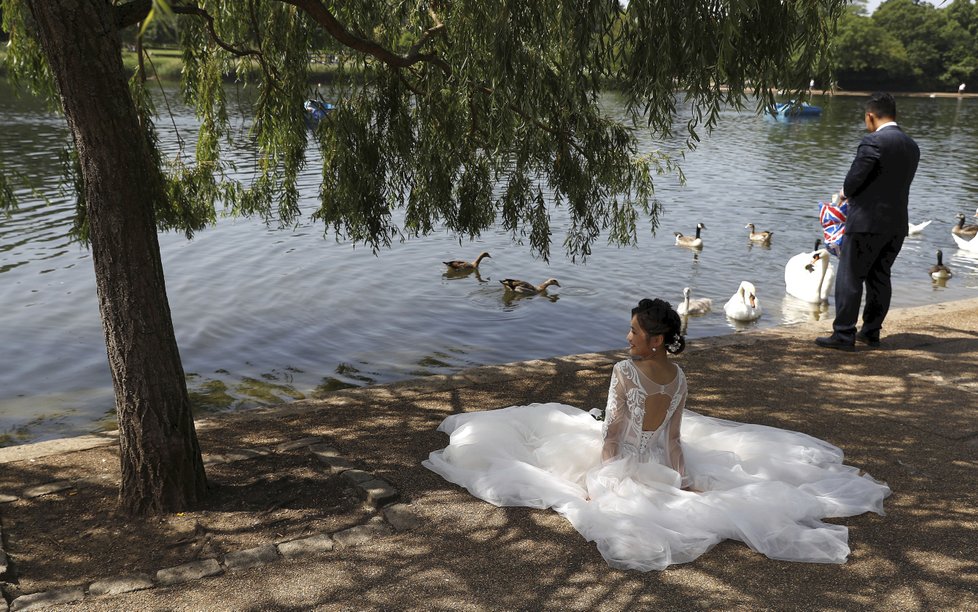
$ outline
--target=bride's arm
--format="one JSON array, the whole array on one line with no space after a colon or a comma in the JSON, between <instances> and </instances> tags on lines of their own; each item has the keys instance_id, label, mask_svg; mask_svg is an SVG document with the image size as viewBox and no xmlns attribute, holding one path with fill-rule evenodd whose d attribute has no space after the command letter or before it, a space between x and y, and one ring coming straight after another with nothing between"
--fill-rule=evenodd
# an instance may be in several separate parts
<instances>
[{"instance_id":1,"label":"bride's arm","mask_svg":"<svg viewBox=\"0 0 978 612\"><path fill-rule=\"evenodd\" d=\"M688 391L684 380L678 392L680 396L676 410L668 426L667 453L670 465L675 471L679 473L682 479L682 488L688 489L691 484L686 474L684 457L683 455L680 432L683 414Z\"/></svg>"},{"instance_id":2,"label":"bride's arm","mask_svg":"<svg viewBox=\"0 0 978 612\"><path fill-rule=\"evenodd\" d=\"M603 429L604 444L602 450L602 462L614 459L618 455L620 438L626 425L626 421L628 416L624 385L621 378L618 374L618 366L616 365L612 373L606 407Z\"/></svg>"}]
</instances>

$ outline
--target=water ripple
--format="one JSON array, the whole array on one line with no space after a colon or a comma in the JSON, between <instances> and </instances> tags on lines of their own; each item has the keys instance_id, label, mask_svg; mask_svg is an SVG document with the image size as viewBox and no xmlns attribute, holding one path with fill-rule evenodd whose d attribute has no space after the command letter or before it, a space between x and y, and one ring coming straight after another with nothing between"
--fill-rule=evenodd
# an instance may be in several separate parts
<instances>
[{"instance_id":1,"label":"water ripple","mask_svg":"<svg viewBox=\"0 0 978 612\"><path fill-rule=\"evenodd\" d=\"M569 262L560 250L570 220L565 209L552 209L554 253L549 263L533 257L526 245L513 244L508 233L497 227L473 242L442 233L400 243L376 254L324 233L322 226L305 222L281 231L258 220L223 218L188 242L178 232L160 235L170 305L183 361L194 391L224 386L232 409L275 398L324 393L331 389L450 372L469 366L624 347L629 310L640 297L660 296L677 305L685 285L714 302L714 312L688 321L690 339L816 319L830 327L832 308L816 309L784 295L783 265L792 255L809 249L818 235L817 203L839 188L861 135L861 99L839 97L817 101L826 109L819 121L773 122L746 112L725 111L722 123L682 164L689 183L681 187L675 177L656 177L656 195L665 207L657 236L640 228L638 247L615 248L598 241L586 266ZM24 101L0 94L0 152L5 162L51 190L45 203L23 193L21 207L0 222L0 340L5 348L0 377L0 432L17 431L17 441L82 432L104 426L113 404L89 252L67 239L75 204L56 193L60 170L56 155L65 137L63 120ZM977 100L900 98L901 122L920 143L923 159L911 193L911 219L934 221L920 236L908 239L894 270L894 306L912 306L973 296L978 289L978 255L958 250L949 237L955 214L978 207L978 106ZM721 308L743 279L754 281L767 312L759 322L743 327L727 320ZM554 276L561 283L545 296L508 296L498 281L509 276L537 283ZM306 214L317 206L321 160L312 155L298 182ZM477 275L449 276L441 261L473 258L484 249L492 253ZM940 247L955 275L944 287L931 284L927 271ZM675 246L672 231L691 233L698 222L706 224L702 251ZM174 121L190 147L195 117L173 97ZM775 232L770 246L751 245L744 224ZM642 139L642 149L684 150L682 137L663 142ZM160 121L161 143L174 152L178 142L168 119ZM251 176L251 163L246 152L236 152L239 177Z\"/></svg>"}]
</instances>

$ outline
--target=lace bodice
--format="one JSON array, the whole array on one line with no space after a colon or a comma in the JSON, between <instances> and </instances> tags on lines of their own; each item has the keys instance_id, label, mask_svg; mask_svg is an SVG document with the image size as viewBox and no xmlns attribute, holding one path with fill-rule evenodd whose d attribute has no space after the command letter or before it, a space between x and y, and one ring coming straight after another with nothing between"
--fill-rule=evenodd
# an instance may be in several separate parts
<instances>
[{"instance_id":1,"label":"lace bodice","mask_svg":"<svg viewBox=\"0 0 978 612\"><path fill-rule=\"evenodd\" d=\"M682 476L685 484L685 472L680 437L680 428L687 395L687 386L683 370L677 366L676 378L665 386L655 383L639 370L631 360L624 360L615 365L612 373L603 427L603 446L602 457L604 461L625 457L632 457L641 462L655 462L672 468ZM648 398L660 394L669 397L669 402L665 417L660 425L652 431L642 430Z\"/></svg>"}]
</instances>

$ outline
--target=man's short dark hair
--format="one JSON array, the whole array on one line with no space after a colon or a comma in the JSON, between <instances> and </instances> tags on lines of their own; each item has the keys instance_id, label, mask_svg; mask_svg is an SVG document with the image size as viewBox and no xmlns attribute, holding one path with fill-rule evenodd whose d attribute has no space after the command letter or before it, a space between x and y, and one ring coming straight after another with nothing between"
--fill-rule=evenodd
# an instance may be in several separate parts
<instances>
[{"instance_id":1,"label":"man's short dark hair","mask_svg":"<svg viewBox=\"0 0 978 612\"><path fill-rule=\"evenodd\" d=\"M879 118L883 118L896 119L896 104L892 95L886 92L875 92L870 97L865 106L866 112L870 112Z\"/></svg>"}]
</instances>

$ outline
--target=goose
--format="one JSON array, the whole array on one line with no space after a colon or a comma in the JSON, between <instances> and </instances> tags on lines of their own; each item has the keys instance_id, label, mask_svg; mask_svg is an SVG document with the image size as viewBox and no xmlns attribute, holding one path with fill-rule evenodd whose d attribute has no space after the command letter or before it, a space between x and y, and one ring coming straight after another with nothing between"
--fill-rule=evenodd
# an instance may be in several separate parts
<instances>
[{"instance_id":1,"label":"goose","mask_svg":"<svg viewBox=\"0 0 978 612\"><path fill-rule=\"evenodd\" d=\"M972 224L965 225L965 215L959 212L956 216L959 222L953 227L951 231L954 236L956 236L967 239L973 239L978 233L978 225ZM976 211L976 216L978 216L978 211Z\"/></svg>"},{"instance_id":2,"label":"goose","mask_svg":"<svg viewBox=\"0 0 978 612\"><path fill-rule=\"evenodd\" d=\"M917 235L921 233L930 223L931 225L932 220L928 220L919 224L908 223L908 235Z\"/></svg>"},{"instance_id":3,"label":"goose","mask_svg":"<svg viewBox=\"0 0 978 612\"><path fill-rule=\"evenodd\" d=\"M833 289L835 277L835 273L827 250L819 247L821 241L816 241L814 250L809 252L803 252L791 257L785 266L784 275L786 293L805 302L816 304L825 302Z\"/></svg>"},{"instance_id":4,"label":"goose","mask_svg":"<svg viewBox=\"0 0 978 612\"><path fill-rule=\"evenodd\" d=\"M952 234L952 237L960 249L971 252L978 252L978 237L974 237L970 239L963 238L956 234Z\"/></svg>"},{"instance_id":5,"label":"goose","mask_svg":"<svg viewBox=\"0 0 978 612\"><path fill-rule=\"evenodd\" d=\"M929 271L932 278L936 280L947 279L952 276L952 271L942 262L943 254L939 249L936 253L937 261L936 265L932 266Z\"/></svg>"},{"instance_id":6,"label":"goose","mask_svg":"<svg viewBox=\"0 0 978 612\"><path fill-rule=\"evenodd\" d=\"M696 227L696 232L695 237L685 236L679 232L674 232L676 239L676 245L698 248L703 247L703 241L700 236L701 230L706 229L702 223L698 223Z\"/></svg>"},{"instance_id":7,"label":"goose","mask_svg":"<svg viewBox=\"0 0 978 612\"><path fill-rule=\"evenodd\" d=\"M475 260L471 262L463 260L454 260L442 262L452 270L477 270L481 261L485 258L491 258L491 255L487 252L482 252Z\"/></svg>"},{"instance_id":8,"label":"goose","mask_svg":"<svg viewBox=\"0 0 978 612\"><path fill-rule=\"evenodd\" d=\"M514 279L505 279L498 281L504 286L506 290L521 294L536 294L545 292L550 285L561 287L556 278L550 278L540 285L536 286L525 281Z\"/></svg>"},{"instance_id":9,"label":"goose","mask_svg":"<svg viewBox=\"0 0 978 612\"><path fill-rule=\"evenodd\" d=\"M745 226L745 229L750 229L749 238L752 242L769 243L774 233L770 231L764 231L756 232L754 223L750 223Z\"/></svg>"},{"instance_id":10,"label":"goose","mask_svg":"<svg viewBox=\"0 0 978 612\"><path fill-rule=\"evenodd\" d=\"M741 282L738 291L727 302L724 307L727 317L736 321L752 321L758 319L762 314L762 308L760 303L756 296L756 290L753 284L747 281Z\"/></svg>"},{"instance_id":11,"label":"goose","mask_svg":"<svg viewBox=\"0 0 978 612\"><path fill-rule=\"evenodd\" d=\"M684 300L678 305L677 312L682 316L696 316L708 314L712 309L712 300L708 298L700 298L691 300L691 290L688 286L683 289Z\"/></svg>"}]
</instances>

